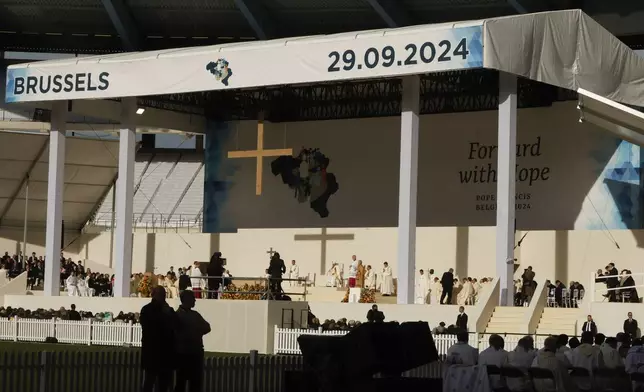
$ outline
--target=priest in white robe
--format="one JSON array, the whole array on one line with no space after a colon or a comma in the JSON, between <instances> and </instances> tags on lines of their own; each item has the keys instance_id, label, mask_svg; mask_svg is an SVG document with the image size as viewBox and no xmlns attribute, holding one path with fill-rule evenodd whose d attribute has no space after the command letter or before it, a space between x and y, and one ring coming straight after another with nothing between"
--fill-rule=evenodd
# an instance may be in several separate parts
<instances>
[{"instance_id":1,"label":"priest in white robe","mask_svg":"<svg viewBox=\"0 0 644 392\"><path fill-rule=\"evenodd\" d=\"M617 340L613 337L609 337L600 347L598 358L598 367L603 368L608 368L613 369L624 366L624 362L617 349Z\"/></svg>"},{"instance_id":2,"label":"priest in white robe","mask_svg":"<svg viewBox=\"0 0 644 392\"><path fill-rule=\"evenodd\" d=\"M335 271L336 263L332 263L332 265L327 272L326 277L327 279L326 283L326 287L335 287L336 282Z\"/></svg>"},{"instance_id":3,"label":"priest in white robe","mask_svg":"<svg viewBox=\"0 0 644 392\"><path fill-rule=\"evenodd\" d=\"M504 348L504 340L500 335L492 334L489 338L489 347L481 352L479 355L479 365L493 365L499 368L508 365L508 352ZM490 376L491 388L496 389L501 388L505 386L503 381L499 375Z\"/></svg>"},{"instance_id":4,"label":"priest in white robe","mask_svg":"<svg viewBox=\"0 0 644 392\"><path fill-rule=\"evenodd\" d=\"M355 259L355 255L354 258L351 263L349 267L348 284L349 288L353 288L356 287L357 276L358 270L358 263Z\"/></svg>"},{"instance_id":5,"label":"priest in white robe","mask_svg":"<svg viewBox=\"0 0 644 392\"><path fill-rule=\"evenodd\" d=\"M66 280L66 285L68 293L68 296L78 296L77 278L76 277L74 272L71 272L67 279Z\"/></svg>"},{"instance_id":6,"label":"priest in white robe","mask_svg":"<svg viewBox=\"0 0 644 392\"><path fill-rule=\"evenodd\" d=\"M89 297L89 292L86 280L81 277L77 280L78 295L82 297Z\"/></svg>"},{"instance_id":7,"label":"priest in white robe","mask_svg":"<svg viewBox=\"0 0 644 392\"><path fill-rule=\"evenodd\" d=\"M431 294L432 298L431 303L437 304L440 303L440 298L442 294L443 289L439 278L435 276L430 286Z\"/></svg>"},{"instance_id":8,"label":"priest in white robe","mask_svg":"<svg viewBox=\"0 0 644 392\"><path fill-rule=\"evenodd\" d=\"M289 279L299 279L299 266L297 265L295 260L292 260L291 267L290 265L289 272ZM290 286L298 286L300 282L293 280L292 280L288 282Z\"/></svg>"},{"instance_id":9,"label":"priest in white robe","mask_svg":"<svg viewBox=\"0 0 644 392\"><path fill-rule=\"evenodd\" d=\"M568 372L568 368L555 356L557 349L557 340L553 337L549 337L544 342L544 349L538 352L531 366L546 369L551 371L555 378L554 382L551 380L537 379L533 380L536 392L577 392L578 389Z\"/></svg>"},{"instance_id":10,"label":"priest in white robe","mask_svg":"<svg viewBox=\"0 0 644 392\"><path fill-rule=\"evenodd\" d=\"M366 269L365 280L365 288L369 289L370 290L375 290L376 286L376 279L374 271L370 265L367 265Z\"/></svg>"},{"instance_id":11,"label":"priest in white robe","mask_svg":"<svg viewBox=\"0 0 644 392\"><path fill-rule=\"evenodd\" d=\"M478 364L479 354L477 349L469 345L469 334L466 332L459 332L457 335L457 342L448 349L446 359L447 364L457 364L467 366L473 366Z\"/></svg>"},{"instance_id":12,"label":"priest in white robe","mask_svg":"<svg viewBox=\"0 0 644 392\"><path fill-rule=\"evenodd\" d=\"M525 372L526 375L523 379L519 378L506 378L507 387L513 392L527 392L532 390L532 382L526 370L531 367L536 355L536 351L534 351L534 342L533 338L529 336L525 336L518 341L517 346L514 350L508 353L508 365L519 369Z\"/></svg>"},{"instance_id":13,"label":"priest in white robe","mask_svg":"<svg viewBox=\"0 0 644 392\"><path fill-rule=\"evenodd\" d=\"M425 275L423 270L421 269L417 278L416 285L416 297L415 304L430 304L430 295L431 291L429 281L427 275Z\"/></svg>"},{"instance_id":14,"label":"priest in white robe","mask_svg":"<svg viewBox=\"0 0 644 392\"><path fill-rule=\"evenodd\" d=\"M457 304L462 306L471 304L471 299L473 296L474 291L472 283L466 278L463 278L462 283L462 287L460 291L457 296Z\"/></svg>"},{"instance_id":15,"label":"priest in white robe","mask_svg":"<svg viewBox=\"0 0 644 392\"><path fill-rule=\"evenodd\" d=\"M573 378L579 389L584 390L588 390L592 389L592 379L593 369L598 366L598 351L593 346L593 336L591 332L583 332L581 338L581 344L573 350L571 364L574 367L587 369L591 376L590 378L582 377L577 377Z\"/></svg>"},{"instance_id":16,"label":"priest in white robe","mask_svg":"<svg viewBox=\"0 0 644 392\"><path fill-rule=\"evenodd\" d=\"M384 296L391 296L394 292L394 285L393 281L392 270L389 266L387 262L384 262L383 269L381 274L382 278L381 294Z\"/></svg>"}]
</instances>

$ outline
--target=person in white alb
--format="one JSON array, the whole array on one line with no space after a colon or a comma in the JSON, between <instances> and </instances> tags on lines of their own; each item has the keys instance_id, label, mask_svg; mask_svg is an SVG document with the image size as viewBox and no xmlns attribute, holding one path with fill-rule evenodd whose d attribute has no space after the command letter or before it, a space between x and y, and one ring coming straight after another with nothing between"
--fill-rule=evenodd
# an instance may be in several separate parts
<instances>
[{"instance_id":1,"label":"person in white alb","mask_svg":"<svg viewBox=\"0 0 644 392\"><path fill-rule=\"evenodd\" d=\"M504 340L500 335L492 334L489 338L489 347L479 354L478 365L493 365L499 368L508 365L508 352L504 348ZM503 381L500 376L496 375L494 376L490 376L490 380L493 390L499 389L505 386Z\"/></svg>"},{"instance_id":2,"label":"person in white alb","mask_svg":"<svg viewBox=\"0 0 644 392\"><path fill-rule=\"evenodd\" d=\"M296 261L292 259L292 263L289 269L289 279L299 279L299 266L296 265ZM292 280L289 283L290 286L298 286L300 282Z\"/></svg>"},{"instance_id":3,"label":"person in white alb","mask_svg":"<svg viewBox=\"0 0 644 392\"><path fill-rule=\"evenodd\" d=\"M365 288L369 289L370 290L374 290L376 286L376 279L375 274L371 266L367 265L366 269L365 280Z\"/></svg>"},{"instance_id":4,"label":"person in white alb","mask_svg":"<svg viewBox=\"0 0 644 392\"><path fill-rule=\"evenodd\" d=\"M381 294L384 296L391 296L394 292L394 286L393 281L392 270L389 266L387 262L384 262L383 267L382 273Z\"/></svg>"},{"instance_id":5,"label":"person in white alb","mask_svg":"<svg viewBox=\"0 0 644 392\"><path fill-rule=\"evenodd\" d=\"M78 296L77 279L74 272L71 272L69 276L66 280L66 284L68 293L68 296Z\"/></svg>"},{"instance_id":6,"label":"person in white alb","mask_svg":"<svg viewBox=\"0 0 644 392\"><path fill-rule=\"evenodd\" d=\"M430 304L430 291L431 293L429 281L427 275L425 275L423 270L421 269L417 278L416 285L416 297L415 304Z\"/></svg>"},{"instance_id":7,"label":"person in white alb","mask_svg":"<svg viewBox=\"0 0 644 392\"><path fill-rule=\"evenodd\" d=\"M77 281L77 285L79 296L84 297L88 297L89 295L88 288L85 280L81 276Z\"/></svg>"},{"instance_id":8,"label":"person in white alb","mask_svg":"<svg viewBox=\"0 0 644 392\"><path fill-rule=\"evenodd\" d=\"M191 283L192 289L195 298L201 298L201 292L205 285L202 272L200 270L198 262L195 262L190 270Z\"/></svg>"},{"instance_id":9,"label":"person in white alb","mask_svg":"<svg viewBox=\"0 0 644 392\"><path fill-rule=\"evenodd\" d=\"M356 287L357 274L358 270L358 263L353 255L353 259L349 267L348 288L352 288Z\"/></svg>"},{"instance_id":10,"label":"person in white alb","mask_svg":"<svg viewBox=\"0 0 644 392\"><path fill-rule=\"evenodd\" d=\"M479 354L478 350L468 344L469 340L469 335L466 331L462 331L457 334L457 342L448 349L446 356L446 362L448 365L457 364L467 366L473 366L478 364Z\"/></svg>"}]
</instances>

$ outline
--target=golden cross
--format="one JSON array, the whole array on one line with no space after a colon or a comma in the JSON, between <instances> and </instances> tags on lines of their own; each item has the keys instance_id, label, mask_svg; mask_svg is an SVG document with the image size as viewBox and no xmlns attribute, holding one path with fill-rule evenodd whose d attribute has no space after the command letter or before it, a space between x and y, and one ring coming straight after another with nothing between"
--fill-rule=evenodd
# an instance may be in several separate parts
<instances>
[{"instance_id":1,"label":"golden cross","mask_svg":"<svg viewBox=\"0 0 644 392\"><path fill-rule=\"evenodd\" d=\"M228 158L256 158L256 195L261 195L262 193L263 159L265 157L273 157L285 155L293 155L293 149L272 149L264 150L264 124L263 115L260 114L260 118L258 119L257 136L257 150L229 151L228 154Z\"/></svg>"}]
</instances>

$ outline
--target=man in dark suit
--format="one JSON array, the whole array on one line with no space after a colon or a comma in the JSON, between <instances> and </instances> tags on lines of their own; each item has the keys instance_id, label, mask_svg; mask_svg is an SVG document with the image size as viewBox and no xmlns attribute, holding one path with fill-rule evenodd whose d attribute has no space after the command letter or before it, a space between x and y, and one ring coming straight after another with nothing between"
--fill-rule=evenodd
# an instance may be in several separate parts
<instances>
[{"instance_id":1,"label":"man in dark suit","mask_svg":"<svg viewBox=\"0 0 644 392\"><path fill-rule=\"evenodd\" d=\"M606 268L608 273L604 274L610 276L610 277L606 279L606 283L608 290L609 288L608 294L609 302L616 302L616 298L617 290L613 290L619 286L618 272L614 263L611 262Z\"/></svg>"},{"instance_id":2,"label":"man in dark suit","mask_svg":"<svg viewBox=\"0 0 644 392\"><path fill-rule=\"evenodd\" d=\"M144 378L142 392L153 392L155 384L158 392L167 392L170 387L174 369L174 364L172 360L175 356L173 352L177 322L175 312L166 301L166 293L163 287L158 286L152 289L152 301L143 307L140 313L140 322L142 329L141 365L144 372Z\"/></svg>"},{"instance_id":3,"label":"man in dark suit","mask_svg":"<svg viewBox=\"0 0 644 392\"><path fill-rule=\"evenodd\" d=\"M281 286L282 276L286 271L285 263L280 257L279 253L275 252L272 256L270 262L268 270L271 278L270 282L271 292L274 298L280 297L282 289Z\"/></svg>"},{"instance_id":4,"label":"man in dark suit","mask_svg":"<svg viewBox=\"0 0 644 392\"><path fill-rule=\"evenodd\" d=\"M378 323L383 322L385 318L383 312L378 310L378 306L374 304L367 314L367 318L368 322L373 322Z\"/></svg>"},{"instance_id":5,"label":"man in dark suit","mask_svg":"<svg viewBox=\"0 0 644 392\"><path fill-rule=\"evenodd\" d=\"M467 332L468 330L468 317L466 313L463 311L465 310L463 306L459 306L459 313L457 317L455 326L461 331L463 331Z\"/></svg>"},{"instance_id":6,"label":"man in dark suit","mask_svg":"<svg viewBox=\"0 0 644 392\"><path fill-rule=\"evenodd\" d=\"M443 304L446 296L447 300L446 304L452 304L452 298L454 282L453 268L451 268L442 275L441 281L442 289L443 289L440 300L440 304Z\"/></svg>"},{"instance_id":7,"label":"man in dark suit","mask_svg":"<svg viewBox=\"0 0 644 392\"><path fill-rule=\"evenodd\" d=\"M583 325L582 328L582 332L588 332L592 333L592 336L595 336L597 333L597 328L595 323L591 315L588 315L587 320Z\"/></svg>"},{"instance_id":8,"label":"man in dark suit","mask_svg":"<svg viewBox=\"0 0 644 392\"><path fill-rule=\"evenodd\" d=\"M632 312L628 312L628 318L624 321L623 328L624 333L628 334L632 340L633 339L636 338L638 326L638 324L637 320L633 319L633 317Z\"/></svg>"},{"instance_id":9,"label":"man in dark suit","mask_svg":"<svg viewBox=\"0 0 644 392\"><path fill-rule=\"evenodd\" d=\"M207 273L211 278L208 278L208 287L209 293L208 297L214 299L218 298L218 291L222 282L222 278L212 278L214 276L219 277L223 276L225 270L224 267L224 260L221 252L215 252L211 258L210 262L207 268Z\"/></svg>"}]
</instances>

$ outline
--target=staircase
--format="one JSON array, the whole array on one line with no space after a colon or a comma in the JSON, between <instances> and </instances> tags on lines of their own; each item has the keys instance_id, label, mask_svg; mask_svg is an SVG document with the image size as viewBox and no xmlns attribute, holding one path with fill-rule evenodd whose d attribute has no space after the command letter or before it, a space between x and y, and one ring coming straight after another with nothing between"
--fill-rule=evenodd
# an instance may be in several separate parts
<instances>
[{"instance_id":1,"label":"staircase","mask_svg":"<svg viewBox=\"0 0 644 392\"><path fill-rule=\"evenodd\" d=\"M499 334L512 333L528 333L524 318L527 310L525 307L503 306L497 306L494 311L490 320L487 325L485 332L486 334L495 333Z\"/></svg>"},{"instance_id":2,"label":"staircase","mask_svg":"<svg viewBox=\"0 0 644 392\"><path fill-rule=\"evenodd\" d=\"M576 326L577 320L582 314L581 310L577 308L556 308L546 307L543 311L536 333L540 335L553 335L566 334L570 336L576 335Z\"/></svg>"}]
</instances>

